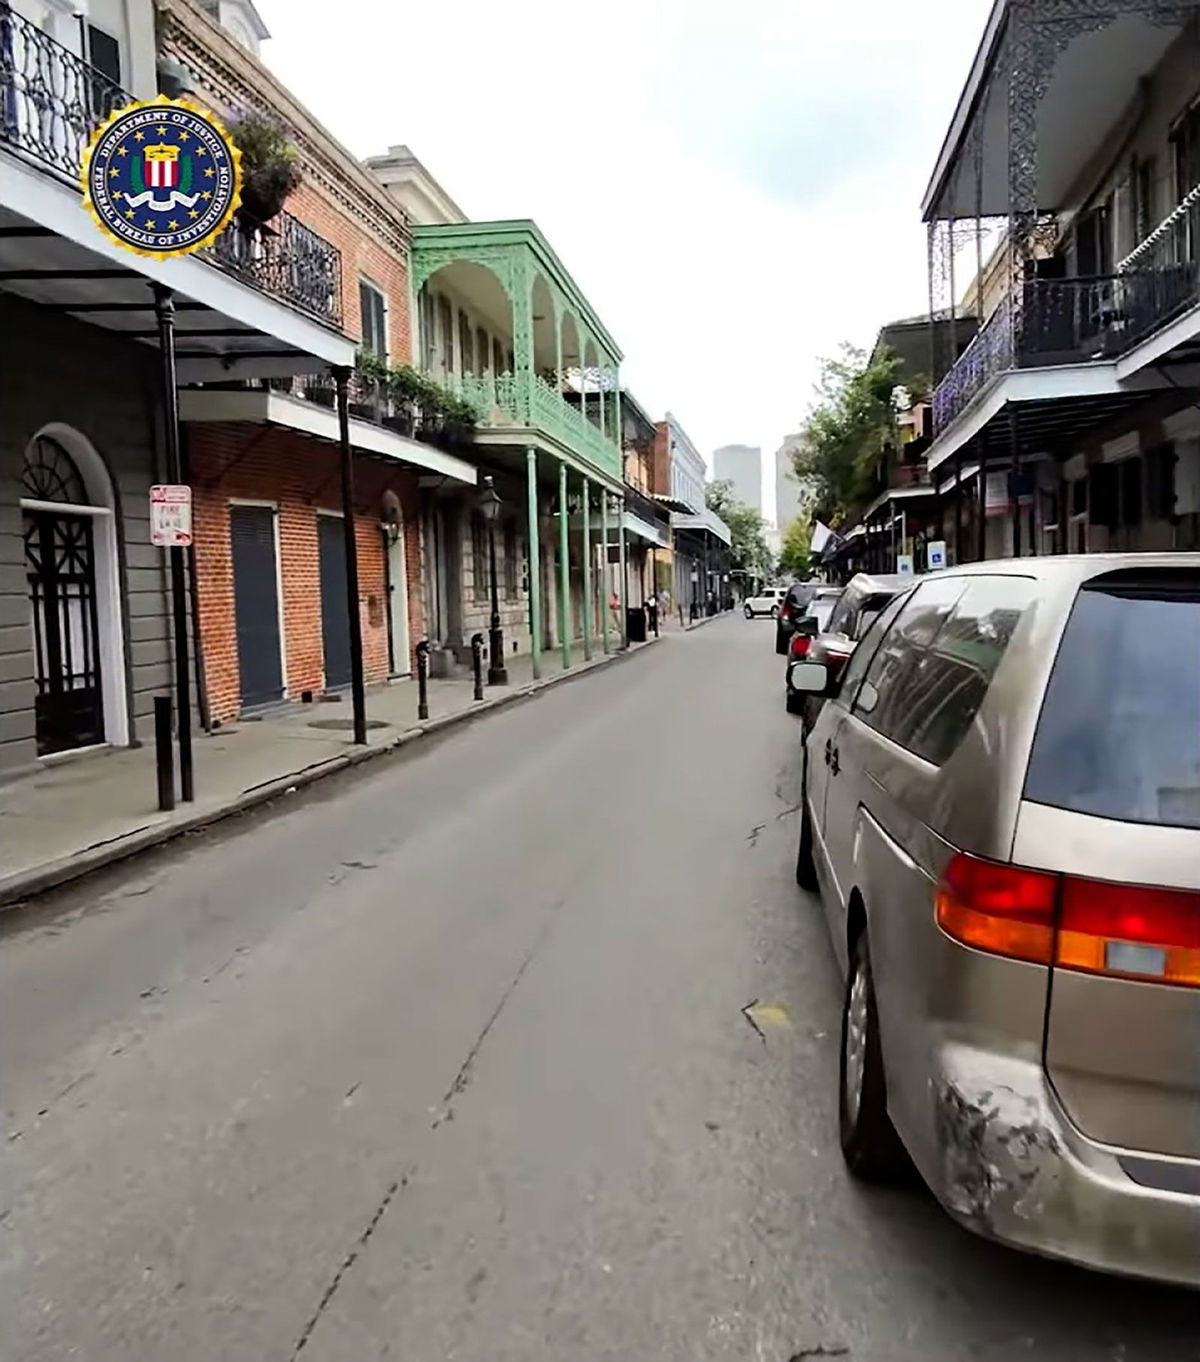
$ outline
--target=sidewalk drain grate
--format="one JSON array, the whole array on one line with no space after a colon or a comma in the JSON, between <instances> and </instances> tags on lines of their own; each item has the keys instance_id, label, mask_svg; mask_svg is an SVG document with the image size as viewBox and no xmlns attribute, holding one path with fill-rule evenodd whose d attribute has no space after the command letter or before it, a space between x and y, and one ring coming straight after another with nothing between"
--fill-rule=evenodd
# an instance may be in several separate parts
<instances>
[{"instance_id":1,"label":"sidewalk drain grate","mask_svg":"<svg viewBox=\"0 0 1200 1362\"><path fill-rule=\"evenodd\" d=\"M329 719L310 721L307 726L320 730L341 731L353 730L354 724L353 718L333 718ZM389 726L385 721L368 719L365 726L369 729L376 729L385 728Z\"/></svg>"}]
</instances>

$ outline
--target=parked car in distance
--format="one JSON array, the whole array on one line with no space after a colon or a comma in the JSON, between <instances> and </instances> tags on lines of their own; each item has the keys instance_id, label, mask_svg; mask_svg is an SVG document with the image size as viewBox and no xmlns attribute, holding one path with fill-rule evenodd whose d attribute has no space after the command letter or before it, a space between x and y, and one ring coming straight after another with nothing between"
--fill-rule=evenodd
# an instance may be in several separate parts
<instances>
[{"instance_id":1,"label":"parked car in distance","mask_svg":"<svg viewBox=\"0 0 1200 1362\"><path fill-rule=\"evenodd\" d=\"M814 641L828 628L829 622L843 589L836 586L818 588L806 608L808 613L796 624L788 646L788 664L785 668L785 678L789 675L792 662L802 660L807 656ZM789 680L786 687L786 708L789 713L800 714L807 696L793 691Z\"/></svg>"},{"instance_id":2,"label":"parked car in distance","mask_svg":"<svg viewBox=\"0 0 1200 1362\"><path fill-rule=\"evenodd\" d=\"M781 606L776 625L776 652L780 655L786 655L789 642L796 625L806 614L809 603L822 583L816 582L798 582L788 588Z\"/></svg>"},{"instance_id":3,"label":"parked car in distance","mask_svg":"<svg viewBox=\"0 0 1200 1362\"><path fill-rule=\"evenodd\" d=\"M780 587L772 587L767 589L760 595L746 598L743 613L747 619L763 616L777 617L788 588Z\"/></svg>"},{"instance_id":4,"label":"parked car in distance","mask_svg":"<svg viewBox=\"0 0 1200 1362\"><path fill-rule=\"evenodd\" d=\"M1100 1269L1200 1286L1200 814L1200 555L1139 553L990 561L950 570L917 582L880 613L839 675L823 661L797 663L792 684L827 699L807 740L796 879L819 890L836 954L845 974L839 1089L841 1147L850 1170L864 1179L885 1179L910 1157L943 1207L966 1227L1009 1244ZM1153 647L1129 648L1129 639L1153 639Z\"/></svg>"},{"instance_id":5,"label":"parked car in distance","mask_svg":"<svg viewBox=\"0 0 1200 1362\"><path fill-rule=\"evenodd\" d=\"M813 639L802 660L822 661L836 673L847 661L872 622L891 600L914 585L913 576L895 574L883 575L861 573L855 575L840 594L825 630ZM789 658L786 684L788 695L798 696L788 706L789 712L801 714L805 734L809 730L822 704L820 697L803 694L792 683L793 659Z\"/></svg>"}]
</instances>

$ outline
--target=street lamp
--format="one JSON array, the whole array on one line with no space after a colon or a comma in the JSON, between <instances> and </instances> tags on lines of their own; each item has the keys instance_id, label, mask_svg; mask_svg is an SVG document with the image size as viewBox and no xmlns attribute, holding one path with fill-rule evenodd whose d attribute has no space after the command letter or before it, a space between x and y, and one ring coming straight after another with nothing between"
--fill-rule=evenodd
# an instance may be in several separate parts
<instances>
[{"instance_id":1,"label":"street lamp","mask_svg":"<svg viewBox=\"0 0 1200 1362\"><path fill-rule=\"evenodd\" d=\"M488 685L508 685L508 674L505 666L504 641L499 607L495 536L495 527L500 515L502 502L495 489L493 477L487 475L484 479L484 490L481 496L480 508L487 525L491 587L491 613L489 635L489 660Z\"/></svg>"}]
</instances>

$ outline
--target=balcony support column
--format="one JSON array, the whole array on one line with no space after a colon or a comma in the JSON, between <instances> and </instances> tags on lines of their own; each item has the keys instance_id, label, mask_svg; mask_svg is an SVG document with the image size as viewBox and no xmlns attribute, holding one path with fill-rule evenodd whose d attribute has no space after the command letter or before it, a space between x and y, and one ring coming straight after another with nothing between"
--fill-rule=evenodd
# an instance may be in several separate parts
<instances>
[{"instance_id":1,"label":"balcony support column","mask_svg":"<svg viewBox=\"0 0 1200 1362\"><path fill-rule=\"evenodd\" d=\"M608 586L610 575L608 570L609 546L608 491L601 487L600 492L601 526L601 575L600 606L602 625L602 647L605 654L610 653L609 638L609 623Z\"/></svg>"},{"instance_id":2,"label":"balcony support column","mask_svg":"<svg viewBox=\"0 0 1200 1362\"><path fill-rule=\"evenodd\" d=\"M962 484L962 460L961 451L956 451L954 462L954 482L953 487L954 509L954 565L958 566L963 562L962 549L962 500L964 494Z\"/></svg>"},{"instance_id":3,"label":"balcony support column","mask_svg":"<svg viewBox=\"0 0 1200 1362\"><path fill-rule=\"evenodd\" d=\"M355 494L353 453L349 433L348 395L351 369L339 365L334 370L339 440L343 530L350 652L354 743L365 746L367 739L364 666L360 606L355 514Z\"/></svg>"},{"instance_id":4,"label":"balcony support column","mask_svg":"<svg viewBox=\"0 0 1200 1362\"><path fill-rule=\"evenodd\" d=\"M984 561L986 553L986 450L981 450L979 471L977 478L977 513L976 534L977 546L976 561Z\"/></svg>"},{"instance_id":5,"label":"balcony support column","mask_svg":"<svg viewBox=\"0 0 1200 1362\"><path fill-rule=\"evenodd\" d=\"M614 494L613 503L618 519L620 582L620 607L621 611L620 628L621 647L627 650L629 646L628 625L628 609L627 546L623 507L619 499Z\"/></svg>"},{"instance_id":6,"label":"balcony support column","mask_svg":"<svg viewBox=\"0 0 1200 1362\"><path fill-rule=\"evenodd\" d=\"M531 447L526 450L528 537L528 579L530 618L530 649L533 680L540 680L541 672L542 604L541 565L539 546L539 521L537 463L537 452Z\"/></svg>"},{"instance_id":7,"label":"balcony support column","mask_svg":"<svg viewBox=\"0 0 1200 1362\"><path fill-rule=\"evenodd\" d=\"M568 483L567 464L560 461L558 482L559 544L559 579L558 583L559 605L559 630L563 669L569 669L571 665L571 640L572 630L570 606L569 520Z\"/></svg>"},{"instance_id":8,"label":"balcony support column","mask_svg":"<svg viewBox=\"0 0 1200 1362\"><path fill-rule=\"evenodd\" d=\"M1012 521L1012 556L1018 559L1021 555L1020 496L1020 485L1019 435L1016 406L1010 403L1008 414L1008 428L1010 461L1010 510Z\"/></svg>"},{"instance_id":9,"label":"balcony support column","mask_svg":"<svg viewBox=\"0 0 1200 1362\"><path fill-rule=\"evenodd\" d=\"M582 613L583 617L583 650L585 662L592 660L592 600L593 586L591 533L590 514L591 484L585 475L581 482L582 498L583 583Z\"/></svg>"}]
</instances>

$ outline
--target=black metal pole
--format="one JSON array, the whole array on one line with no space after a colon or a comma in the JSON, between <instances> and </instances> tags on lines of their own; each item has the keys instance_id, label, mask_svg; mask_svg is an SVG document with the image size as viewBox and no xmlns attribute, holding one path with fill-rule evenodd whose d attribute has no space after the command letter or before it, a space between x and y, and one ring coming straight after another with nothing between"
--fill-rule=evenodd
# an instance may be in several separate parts
<instances>
[{"instance_id":1,"label":"black metal pole","mask_svg":"<svg viewBox=\"0 0 1200 1362\"><path fill-rule=\"evenodd\" d=\"M174 772L172 722L172 701L170 696L155 696L154 701L155 748L158 800L159 811L172 811L175 807Z\"/></svg>"},{"instance_id":2,"label":"black metal pole","mask_svg":"<svg viewBox=\"0 0 1200 1362\"><path fill-rule=\"evenodd\" d=\"M986 448L980 454L981 461L977 481L977 522L976 527L977 549L977 561L984 561L986 557Z\"/></svg>"},{"instance_id":3,"label":"black metal pole","mask_svg":"<svg viewBox=\"0 0 1200 1362\"><path fill-rule=\"evenodd\" d=\"M962 501L964 493L961 477L962 471L961 452L956 452L954 466L954 484L953 488L954 506L954 565L959 565L963 562L962 527Z\"/></svg>"},{"instance_id":4,"label":"black metal pole","mask_svg":"<svg viewBox=\"0 0 1200 1362\"><path fill-rule=\"evenodd\" d=\"M482 664L482 656L484 644L483 634L477 631L472 637L471 641L473 678L474 684L473 699L481 702L484 698Z\"/></svg>"},{"instance_id":5,"label":"black metal pole","mask_svg":"<svg viewBox=\"0 0 1200 1362\"><path fill-rule=\"evenodd\" d=\"M168 550L172 596L173 636L181 799L185 802L194 801L194 778L189 690L189 635L184 548L173 546ZM182 482L178 400L174 339L175 310L172 290L158 284L152 284L160 352L164 425L168 475L177 484Z\"/></svg>"},{"instance_id":6,"label":"black metal pole","mask_svg":"<svg viewBox=\"0 0 1200 1362\"><path fill-rule=\"evenodd\" d=\"M489 557L491 584L491 614L489 632L489 656L488 685L508 685L508 676L505 662L504 639L499 608L497 570L494 521L489 518L488 525Z\"/></svg>"},{"instance_id":7,"label":"black metal pole","mask_svg":"<svg viewBox=\"0 0 1200 1362\"><path fill-rule=\"evenodd\" d=\"M428 696L427 692L429 643L427 639L417 643L415 651L417 668L418 698L418 720L425 720L429 718Z\"/></svg>"},{"instance_id":8,"label":"black metal pole","mask_svg":"<svg viewBox=\"0 0 1200 1362\"><path fill-rule=\"evenodd\" d=\"M1014 558L1021 556L1020 509L1020 470L1017 416L1015 405L1009 404L1009 439L1011 464L1010 473L1010 507L1012 519L1012 546Z\"/></svg>"},{"instance_id":9,"label":"black metal pole","mask_svg":"<svg viewBox=\"0 0 1200 1362\"><path fill-rule=\"evenodd\" d=\"M345 566L351 658L351 680L353 711L354 741L357 745L365 745L367 741L365 691L361 621L359 609L359 588L356 534L353 454L349 436L348 387L351 371L348 366L336 366L333 370L338 415Z\"/></svg>"}]
</instances>

